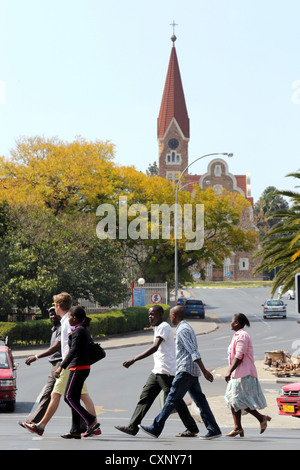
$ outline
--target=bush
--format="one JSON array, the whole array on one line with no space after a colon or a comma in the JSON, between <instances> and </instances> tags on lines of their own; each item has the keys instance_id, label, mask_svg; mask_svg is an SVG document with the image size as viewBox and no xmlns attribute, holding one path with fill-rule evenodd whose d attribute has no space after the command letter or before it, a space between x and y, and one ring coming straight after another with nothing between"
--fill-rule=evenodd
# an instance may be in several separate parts
<instances>
[{"instance_id":1,"label":"bush","mask_svg":"<svg viewBox=\"0 0 300 470\"><path fill-rule=\"evenodd\" d=\"M132 331L141 330L149 326L148 311L154 304L143 307L130 307L125 309L117 308L104 313L87 315L92 319L90 326L90 332L93 337L99 337L104 335L123 334ZM0 338L8 336L10 345L22 345L49 343L51 336L51 323L49 319L44 320L20 322L0 322ZM169 316L170 306L161 304L164 309L164 320L168 320Z\"/></svg>"},{"instance_id":2,"label":"bush","mask_svg":"<svg viewBox=\"0 0 300 470\"><path fill-rule=\"evenodd\" d=\"M4 337L8 336L8 340L10 345L24 344L32 344L49 343L51 336L51 325L50 320L45 320L34 321L20 322L0 322L0 337Z\"/></svg>"}]
</instances>

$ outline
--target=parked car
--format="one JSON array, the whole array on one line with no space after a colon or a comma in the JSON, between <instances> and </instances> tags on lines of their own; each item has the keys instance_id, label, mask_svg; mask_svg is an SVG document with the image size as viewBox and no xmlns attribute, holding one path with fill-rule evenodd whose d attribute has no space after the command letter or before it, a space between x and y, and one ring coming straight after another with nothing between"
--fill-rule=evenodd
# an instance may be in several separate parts
<instances>
[{"instance_id":1,"label":"parked car","mask_svg":"<svg viewBox=\"0 0 300 470\"><path fill-rule=\"evenodd\" d=\"M198 318L205 318L205 305L202 300L194 298L189 298L185 300L184 305L185 311L185 315L198 316L200 317Z\"/></svg>"},{"instance_id":2,"label":"parked car","mask_svg":"<svg viewBox=\"0 0 300 470\"><path fill-rule=\"evenodd\" d=\"M284 385L280 388L279 395L277 398L277 403L279 410L280 415L300 417L300 383L292 383Z\"/></svg>"},{"instance_id":3,"label":"parked car","mask_svg":"<svg viewBox=\"0 0 300 470\"><path fill-rule=\"evenodd\" d=\"M7 338L4 340L0 340L0 405L5 404L7 411L14 411L15 407L16 397L16 366L14 362L13 355L11 349L9 348Z\"/></svg>"},{"instance_id":4,"label":"parked car","mask_svg":"<svg viewBox=\"0 0 300 470\"><path fill-rule=\"evenodd\" d=\"M295 291L293 289L289 289L283 294L282 294L281 298L291 299L295 299ZM281 285L278 289L278 295L279 297L282 292L283 285L282 287Z\"/></svg>"}]
</instances>

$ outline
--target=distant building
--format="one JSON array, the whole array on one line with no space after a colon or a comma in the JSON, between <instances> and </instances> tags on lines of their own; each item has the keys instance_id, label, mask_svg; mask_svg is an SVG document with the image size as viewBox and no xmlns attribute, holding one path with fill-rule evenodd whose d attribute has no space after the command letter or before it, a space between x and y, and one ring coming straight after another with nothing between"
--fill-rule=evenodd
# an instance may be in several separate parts
<instances>
[{"instance_id":1,"label":"distant building","mask_svg":"<svg viewBox=\"0 0 300 470\"><path fill-rule=\"evenodd\" d=\"M159 147L159 176L176 182L181 172L189 165L188 146L190 139L190 124L175 46L176 36L172 35L171 39L173 43L157 124L157 135ZM253 200L251 192L250 174L240 175L234 175L230 173L227 162L221 158L214 158L209 162L206 173L202 175L196 175L185 173L184 181L187 186L186 190L192 190L192 184L198 184L202 189L212 186L216 194L221 194L223 189L241 194L252 204L248 212L241 222L242 226L256 230L253 221ZM252 272L255 264L252 258L252 253L232 253L231 257L223 261L223 269L217 269L212 265L206 265L206 280L246 280L252 278Z\"/></svg>"}]
</instances>

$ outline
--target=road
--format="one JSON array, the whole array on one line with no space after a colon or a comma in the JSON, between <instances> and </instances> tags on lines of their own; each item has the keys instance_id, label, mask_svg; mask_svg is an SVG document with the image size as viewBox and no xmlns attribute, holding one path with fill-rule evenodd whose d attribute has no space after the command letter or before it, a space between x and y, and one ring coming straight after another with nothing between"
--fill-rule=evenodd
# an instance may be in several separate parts
<instances>
[{"instance_id":1,"label":"road","mask_svg":"<svg viewBox=\"0 0 300 470\"><path fill-rule=\"evenodd\" d=\"M150 438L140 432L136 437L128 436L119 432L113 426L117 424L127 424L142 388L154 362L151 357L136 363L129 369L122 368L123 361L144 350L146 346L108 350L107 358L94 366L88 381L89 392L94 401L103 433L102 436L74 441L66 441L59 436L69 430L71 417L69 408L62 400L57 412L48 425L43 436L39 437L29 433L16 423L20 420L24 420L37 399L38 394L45 382L49 367L46 359L40 360L29 367L24 364L24 360L19 360L17 405L14 414L0 410L0 450L27 450L31 449L52 450L102 450L97 455L99 462L107 465L122 463L135 467L144 464L143 460L152 458L151 464L163 464L157 456L168 452L174 460L179 455L187 455L185 463L194 458L194 453L201 450L226 450L243 449L251 450L300 449L300 423L297 419L281 417L283 426L269 426L266 432L261 437L256 422L252 422L245 428L245 437L232 439L224 437L211 441L202 441L197 438L184 439L174 437L176 433L184 429L177 414L170 415L160 439ZM241 288L237 289L199 289L189 290L188 294L202 298L206 304L207 321L211 318L218 323L218 329L212 333L198 337L199 349L206 367L214 371L227 363L227 348L232 336L230 324L233 313L242 312L247 315L251 323L249 331L253 340L256 359L263 359L265 351L279 348L294 353L298 347L300 325L297 322L297 315L294 311L294 300L287 301L287 319L277 319L263 320L261 303L269 296L269 288ZM218 416L219 410L224 411L223 398L226 385L223 379L216 378L212 384L201 378L201 384L204 392L213 403L219 403L215 413L224 434L232 429L232 421ZM262 384L264 392L276 398L280 384L274 383ZM158 399L149 411L144 423L149 424L161 408ZM125 456L129 458L140 457L139 462L135 465L134 461L115 461ZM206 433L203 425L199 424L201 434Z\"/></svg>"}]
</instances>

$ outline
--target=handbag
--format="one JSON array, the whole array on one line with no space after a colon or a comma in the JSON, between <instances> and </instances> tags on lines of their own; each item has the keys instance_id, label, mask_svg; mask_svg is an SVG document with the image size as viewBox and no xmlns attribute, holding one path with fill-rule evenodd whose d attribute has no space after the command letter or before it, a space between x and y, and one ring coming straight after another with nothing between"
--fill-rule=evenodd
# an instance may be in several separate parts
<instances>
[{"instance_id":1,"label":"handbag","mask_svg":"<svg viewBox=\"0 0 300 470\"><path fill-rule=\"evenodd\" d=\"M106 353L99 343L93 343L95 342L91 339L89 344L90 354L90 363L91 365L101 360L106 357Z\"/></svg>"}]
</instances>

